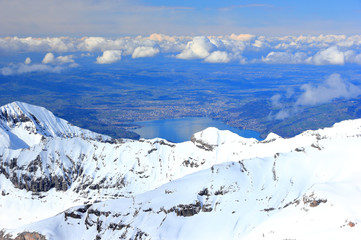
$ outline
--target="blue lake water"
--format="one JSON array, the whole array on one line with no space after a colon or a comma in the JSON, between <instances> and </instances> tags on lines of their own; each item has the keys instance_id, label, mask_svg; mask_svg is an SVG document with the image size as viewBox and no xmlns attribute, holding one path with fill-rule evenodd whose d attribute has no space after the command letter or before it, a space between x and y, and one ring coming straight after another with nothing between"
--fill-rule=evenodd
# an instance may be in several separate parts
<instances>
[{"instance_id":1,"label":"blue lake water","mask_svg":"<svg viewBox=\"0 0 361 240\"><path fill-rule=\"evenodd\" d=\"M189 141L192 135L197 132L201 131L209 127L215 127L221 130L229 130L243 137L251 138L255 138L259 140L263 140L260 137L260 133L250 130L243 130L236 128L231 127L223 123L223 122L203 117L190 117L186 118L171 119L147 121L136 122L134 123L143 127L132 130L137 133L143 138L149 139L159 137L175 143Z\"/></svg>"}]
</instances>

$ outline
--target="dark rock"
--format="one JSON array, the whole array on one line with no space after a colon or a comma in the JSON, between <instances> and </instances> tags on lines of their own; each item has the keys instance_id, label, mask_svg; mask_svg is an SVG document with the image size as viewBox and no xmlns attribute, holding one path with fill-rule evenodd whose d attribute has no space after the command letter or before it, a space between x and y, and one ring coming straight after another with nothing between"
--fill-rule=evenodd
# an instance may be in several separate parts
<instances>
[{"instance_id":1,"label":"dark rock","mask_svg":"<svg viewBox=\"0 0 361 240\"><path fill-rule=\"evenodd\" d=\"M125 227L127 227L127 225L119 223L119 224L114 223L110 223L108 228L109 228L113 230L120 230L124 228Z\"/></svg>"},{"instance_id":2,"label":"dark rock","mask_svg":"<svg viewBox=\"0 0 361 240\"><path fill-rule=\"evenodd\" d=\"M210 196L210 194L208 190L208 188L205 188L199 192L198 195L203 196Z\"/></svg>"},{"instance_id":3,"label":"dark rock","mask_svg":"<svg viewBox=\"0 0 361 240\"><path fill-rule=\"evenodd\" d=\"M152 208L147 209L143 210L143 212L148 212L152 211Z\"/></svg>"},{"instance_id":4,"label":"dark rock","mask_svg":"<svg viewBox=\"0 0 361 240\"><path fill-rule=\"evenodd\" d=\"M83 207L76 210L77 212L84 213L90 208L91 204L88 204Z\"/></svg>"},{"instance_id":5,"label":"dark rock","mask_svg":"<svg viewBox=\"0 0 361 240\"><path fill-rule=\"evenodd\" d=\"M191 139L191 143L192 141L198 148L208 151L213 151L215 146L208 144L198 139L196 139L194 135L192 135Z\"/></svg>"},{"instance_id":6,"label":"dark rock","mask_svg":"<svg viewBox=\"0 0 361 240\"><path fill-rule=\"evenodd\" d=\"M275 208L271 207L273 208L269 208L262 210L266 212L267 212L275 210Z\"/></svg>"},{"instance_id":7,"label":"dark rock","mask_svg":"<svg viewBox=\"0 0 361 240\"><path fill-rule=\"evenodd\" d=\"M74 218L77 219L81 219L81 215L79 214L77 214L73 212L68 213L70 212L65 212L64 215L66 221L68 217Z\"/></svg>"},{"instance_id":8,"label":"dark rock","mask_svg":"<svg viewBox=\"0 0 361 240\"><path fill-rule=\"evenodd\" d=\"M210 212L213 210L210 206L210 204L204 204L202 207L201 204L198 200L195 204L189 204L185 205L183 204L177 205L177 206L172 208L167 211L165 210L166 213L173 212L175 212L177 216L189 217L197 214L201 211L206 212Z\"/></svg>"},{"instance_id":9,"label":"dark rock","mask_svg":"<svg viewBox=\"0 0 361 240\"><path fill-rule=\"evenodd\" d=\"M153 148L148 151L148 155L155 151L157 151L157 148Z\"/></svg>"},{"instance_id":10,"label":"dark rock","mask_svg":"<svg viewBox=\"0 0 361 240\"><path fill-rule=\"evenodd\" d=\"M12 238L12 236L8 234L4 235L6 234L2 231L0 233L0 240L47 240L45 236L40 234L36 232L25 232L18 234L19 235L15 238Z\"/></svg>"},{"instance_id":11,"label":"dark rock","mask_svg":"<svg viewBox=\"0 0 361 240\"><path fill-rule=\"evenodd\" d=\"M16 167L17 167L17 158L13 158L10 160L10 165L8 166L12 169Z\"/></svg>"}]
</instances>

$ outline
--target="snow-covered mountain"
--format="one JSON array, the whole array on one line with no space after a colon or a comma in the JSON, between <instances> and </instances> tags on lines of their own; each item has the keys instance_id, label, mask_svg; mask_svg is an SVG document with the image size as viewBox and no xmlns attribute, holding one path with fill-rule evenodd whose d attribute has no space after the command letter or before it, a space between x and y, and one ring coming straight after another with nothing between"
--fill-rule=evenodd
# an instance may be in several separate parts
<instances>
[{"instance_id":1,"label":"snow-covered mountain","mask_svg":"<svg viewBox=\"0 0 361 240\"><path fill-rule=\"evenodd\" d=\"M49 111L44 108L19 102L14 102L1 107L0 108L0 137L1 135L0 147L4 147L12 149L26 148L40 143L40 141L50 137L51 138L57 137L64 138L80 137L84 139L92 139L100 141L105 141L109 139L109 137L76 127L64 120L56 117Z\"/></svg>"},{"instance_id":2,"label":"snow-covered mountain","mask_svg":"<svg viewBox=\"0 0 361 240\"><path fill-rule=\"evenodd\" d=\"M34 239L342 239L357 239L361 234L361 165L360 151L361 143L361 120L344 121L336 124L331 128L305 132L288 140L271 133L264 141L243 138L233 133L212 128L194 134L190 141L176 144L162 139L118 140L75 127L43 108L23 103L15 102L0 108L0 231L0 239L26 239L30 237Z\"/></svg>"}]
</instances>

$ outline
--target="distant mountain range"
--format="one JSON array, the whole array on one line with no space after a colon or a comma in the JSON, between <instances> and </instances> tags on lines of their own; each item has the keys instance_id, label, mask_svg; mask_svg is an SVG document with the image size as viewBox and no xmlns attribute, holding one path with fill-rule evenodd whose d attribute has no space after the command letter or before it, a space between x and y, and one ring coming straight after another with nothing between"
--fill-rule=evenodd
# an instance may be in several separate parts
<instances>
[{"instance_id":1,"label":"distant mountain range","mask_svg":"<svg viewBox=\"0 0 361 240\"><path fill-rule=\"evenodd\" d=\"M361 163L360 158L361 136L361 119L340 122L329 128L305 132L292 138L284 139L271 132L264 141L243 138L231 132L210 128L194 134L190 141L175 144L159 138L134 140L124 139L115 139L74 126L43 108L20 102L13 102L0 108L0 239L167 239L358 239L361 234Z\"/></svg>"}]
</instances>

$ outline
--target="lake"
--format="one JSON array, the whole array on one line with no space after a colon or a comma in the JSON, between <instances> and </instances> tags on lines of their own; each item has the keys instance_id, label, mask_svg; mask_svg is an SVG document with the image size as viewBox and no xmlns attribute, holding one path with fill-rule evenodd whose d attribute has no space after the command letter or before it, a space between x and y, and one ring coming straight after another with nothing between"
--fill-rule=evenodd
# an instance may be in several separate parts
<instances>
[{"instance_id":1,"label":"lake","mask_svg":"<svg viewBox=\"0 0 361 240\"><path fill-rule=\"evenodd\" d=\"M243 130L229 126L220 121L214 120L209 118L201 117L186 117L188 118L169 119L148 121L134 122L134 123L143 127L131 130L139 134L141 138L149 139L159 137L175 143L189 141L192 135L197 132L201 131L209 127L215 127L221 130L228 130L233 132L243 137L250 138L255 138L259 140L263 140L260 137L260 133L250 130Z\"/></svg>"}]
</instances>

